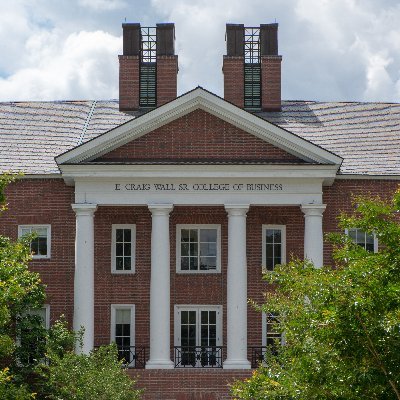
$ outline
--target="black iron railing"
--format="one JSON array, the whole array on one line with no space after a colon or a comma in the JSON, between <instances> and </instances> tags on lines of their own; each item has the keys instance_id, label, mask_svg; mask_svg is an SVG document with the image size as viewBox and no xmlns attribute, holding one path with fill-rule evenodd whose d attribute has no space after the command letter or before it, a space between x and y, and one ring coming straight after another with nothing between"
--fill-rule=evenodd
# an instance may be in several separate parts
<instances>
[{"instance_id":1,"label":"black iron railing","mask_svg":"<svg viewBox=\"0 0 400 400\"><path fill-rule=\"evenodd\" d=\"M267 346L251 346L247 348L250 352L251 356L251 368L257 368L261 365L265 365L266 362Z\"/></svg>"},{"instance_id":2,"label":"black iron railing","mask_svg":"<svg viewBox=\"0 0 400 400\"><path fill-rule=\"evenodd\" d=\"M123 361L124 366L128 368L133 368L140 369L145 368L145 365L148 359L148 348L141 346L135 346L123 347L119 346L118 351L119 359Z\"/></svg>"},{"instance_id":3,"label":"black iron railing","mask_svg":"<svg viewBox=\"0 0 400 400\"><path fill-rule=\"evenodd\" d=\"M174 360L175 368L223 368L223 347L219 346L198 346L194 347L174 346Z\"/></svg>"}]
</instances>

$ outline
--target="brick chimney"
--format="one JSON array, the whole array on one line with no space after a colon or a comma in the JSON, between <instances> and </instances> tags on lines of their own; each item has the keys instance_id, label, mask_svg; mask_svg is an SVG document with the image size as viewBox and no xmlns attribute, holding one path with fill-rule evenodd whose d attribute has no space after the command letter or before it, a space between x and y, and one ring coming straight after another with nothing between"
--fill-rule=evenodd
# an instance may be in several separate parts
<instances>
[{"instance_id":1,"label":"brick chimney","mask_svg":"<svg viewBox=\"0 0 400 400\"><path fill-rule=\"evenodd\" d=\"M157 107L170 101L177 97L177 86L178 58L175 54L174 43L175 39L173 23L158 24L154 27L142 27L137 23L122 23L123 33L123 55L119 55L120 70L119 75L119 110L124 111L132 111L140 109L149 109Z\"/></svg>"},{"instance_id":2,"label":"brick chimney","mask_svg":"<svg viewBox=\"0 0 400 400\"><path fill-rule=\"evenodd\" d=\"M226 32L227 54L223 58L224 90L224 99L242 108L252 111L260 110L271 111L281 111L281 64L282 58L278 53L278 24L273 24L263 24L258 27L250 28L240 24L226 24Z\"/></svg>"}]
</instances>

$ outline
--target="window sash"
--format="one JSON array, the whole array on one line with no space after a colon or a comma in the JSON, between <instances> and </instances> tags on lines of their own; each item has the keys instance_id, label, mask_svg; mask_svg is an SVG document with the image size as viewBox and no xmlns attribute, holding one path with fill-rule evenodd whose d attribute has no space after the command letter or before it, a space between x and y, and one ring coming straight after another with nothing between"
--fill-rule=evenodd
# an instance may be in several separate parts
<instances>
[{"instance_id":1,"label":"window sash","mask_svg":"<svg viewBox=\"0 0 400 400\"><path fill-rule=\"evenodd\" d=\"M273 271L277 264L286 264L286 225L262 225L262 266L263 272Z\"/></svg>"},{"instance_id":2,"label":"window sash","mask_svg":"<svg viewBox=\"0 0 400 400\"><path fill-rule=\"evenodd\" d=\"M176 247L177 261L176 269L178 273L216 273L220 272L220 225L177 225Z\"/></svg>"},{"instance_id":3,"label":"window sash","mask_svg":"<svg viewBox=\"0 0 400 400\"><path fill-rule=\"evenodd\" d=\"M18 228L18 237L35 233L37 237L31 240L30 245L30 250L32 254L32 259L37 259L50 258L51 240L51 225L19 225Z\"/></svg>"},{"instance_id":4,"label":"window sash","mask_svg":"<svg viewBox=\"0 0 400 400\"><path fill-rule=\"evenodd\" d=\"M112 238L111 261L112 273L122 274L126 273L130 274L135 272L135 254L136 228L134 224L112 224Z\"/></svg>"},{"instance_id":5,"label":"window sash","mask_svg":"<svg viewBox=\"0 0 400 400\"><path fill-rule=\"evenodd\" d=\"M355 243L363 248L368 251L376 253L378 250L378 242L375 234L370 234L364 231L359 228L349 228L345 230L346 235L348 235L353 241Z\"/></svg>"}]
</instances>

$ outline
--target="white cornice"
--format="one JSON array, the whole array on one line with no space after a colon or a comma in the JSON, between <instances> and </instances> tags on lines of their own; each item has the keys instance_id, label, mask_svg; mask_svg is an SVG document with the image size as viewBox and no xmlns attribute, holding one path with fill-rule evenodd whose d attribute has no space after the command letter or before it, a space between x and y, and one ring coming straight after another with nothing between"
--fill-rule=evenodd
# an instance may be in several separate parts
<instances>
[{"instance_id":1,"label":"white cornice","mask_svg":"<svg viewBox=\"0 0 400 400\"><path fill-rule=\"evenodd\" d=\"M128 179L153 178L157 179L164 178L229 178L233 179L248 178L271 178L322 179L325 185L331 185L336 177L337 167L334 165L230 165L92 165L88 164L82 165L59 165L63 176L67 184L73 184L75 180L83 180L110 179L123 178Z\"/></svg>"},{"instance_id":2,"label":"white cornice","mask_svg":"<svg viewBox=\"0 0 400 400\"><path fill-rule=\"evenodd\" d=\"M197 109L201 109L294 155L304 160L324 164L333 164L339 167L342 162L342 158L296 135L233 105L201 88L196 89L166 104L97 137L57 157L56 161L59 166L65 163L76 163L92 160L139 137Z\"/></svg>"}]
</instances>

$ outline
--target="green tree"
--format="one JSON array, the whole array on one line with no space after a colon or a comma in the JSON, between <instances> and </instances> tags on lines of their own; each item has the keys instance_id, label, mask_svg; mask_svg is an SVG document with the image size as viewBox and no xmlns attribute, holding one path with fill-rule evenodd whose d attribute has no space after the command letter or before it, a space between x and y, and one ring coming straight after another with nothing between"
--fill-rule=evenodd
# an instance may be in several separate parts
<instances>
[{"instance_id":1,"label":"green tree","mask_svg":"<svg viewBox=\"0 0 400 400\"><path fill-rule=\"evenodd\" d=\"M28 244L30 239L25 237L15 242L6 237L0 236L0 399L16 399L23 400L33 398L34 394L30 393L25 382L27 371L27 364L19 362L22 355L30 351L28 342L25 341L26 346L17 346L16 342L23 327L33 335L37 335L40 329L35 318L31 318L26 314L30 309L42 306L45 296L44 288L37 273L29 271L28 266L31 256ZM8 175L0 175L0 213L6 209L4 188L17 177Z\"/></svg>"},{"instance_id":2,"label":"green tree","mask_svg":"<svg viewBox=\"0 0 400 400\"><path fill-rule=\"evenodd\" d=\"M275 272L265 276L266 280L276 286L276 291L266 294L265 304L261 308L268 313L272 311L281 315L279 328L284 335L286 344L280 347L278 354L267 354L267 363L254 372L253 376L244 382L236 382L232 389L235 398L256 400L267 399L302 399L306 400L319 399L400 399L400 225L399 220L400 195L398 191L389 203L377 198L359 198L355 199L356 211L352 216L341 215L340 228L359 228L366 232L377 236L380 250L376 253L370 252L355 244L345 235L330 235L334 245L334 266L315 269L311 263L298 260L277 268Z\"/></svg>"},{"instance_id":3,"label":"green tree","mask_svg":"<svg viewBox=\"0 0 400 400\"><path fill-rule=\"evenodd\" d=\"M67 323L63 320L58 321L47 331L43 328L41 319L31 311L43 306L45 299L45 288L41 283L39 275L27 269L31 257L29 243L33 235L14 241L0 235L0 399L5 400L51 399L58 400L96 400L100 399L135 400L140 398L141 391L134 388L135 382L124 372L115 346L105 346L87 355L78 355L73 352L75 341L80 339L80 333L75 333L68 330ZM0 212L6 210L6 200L4 194L5 187L16 178L11 175L0 175Z\"/></svg>"},{"instance_id":4,"label":"green tree","mask_svg":"<svg viewBox=\"0 0 400 400\"><path fill-rule=\"evenodd\" d=\"M49 331L47 345L47 363L39 365L39 373L42 379L38 380L36 390L40 394L40 398L51 400L106 400L110 399L119 400L137 400L141 398L142 391L135 388L135 382L125 372L122 365L122 361L118 361L118 353L115 344L101 347L87 355L74 353L75 341L81 339L82 332L75 333L68 330L67 323L62 319L54 324Z\"/></svg>"}]
</instances>

